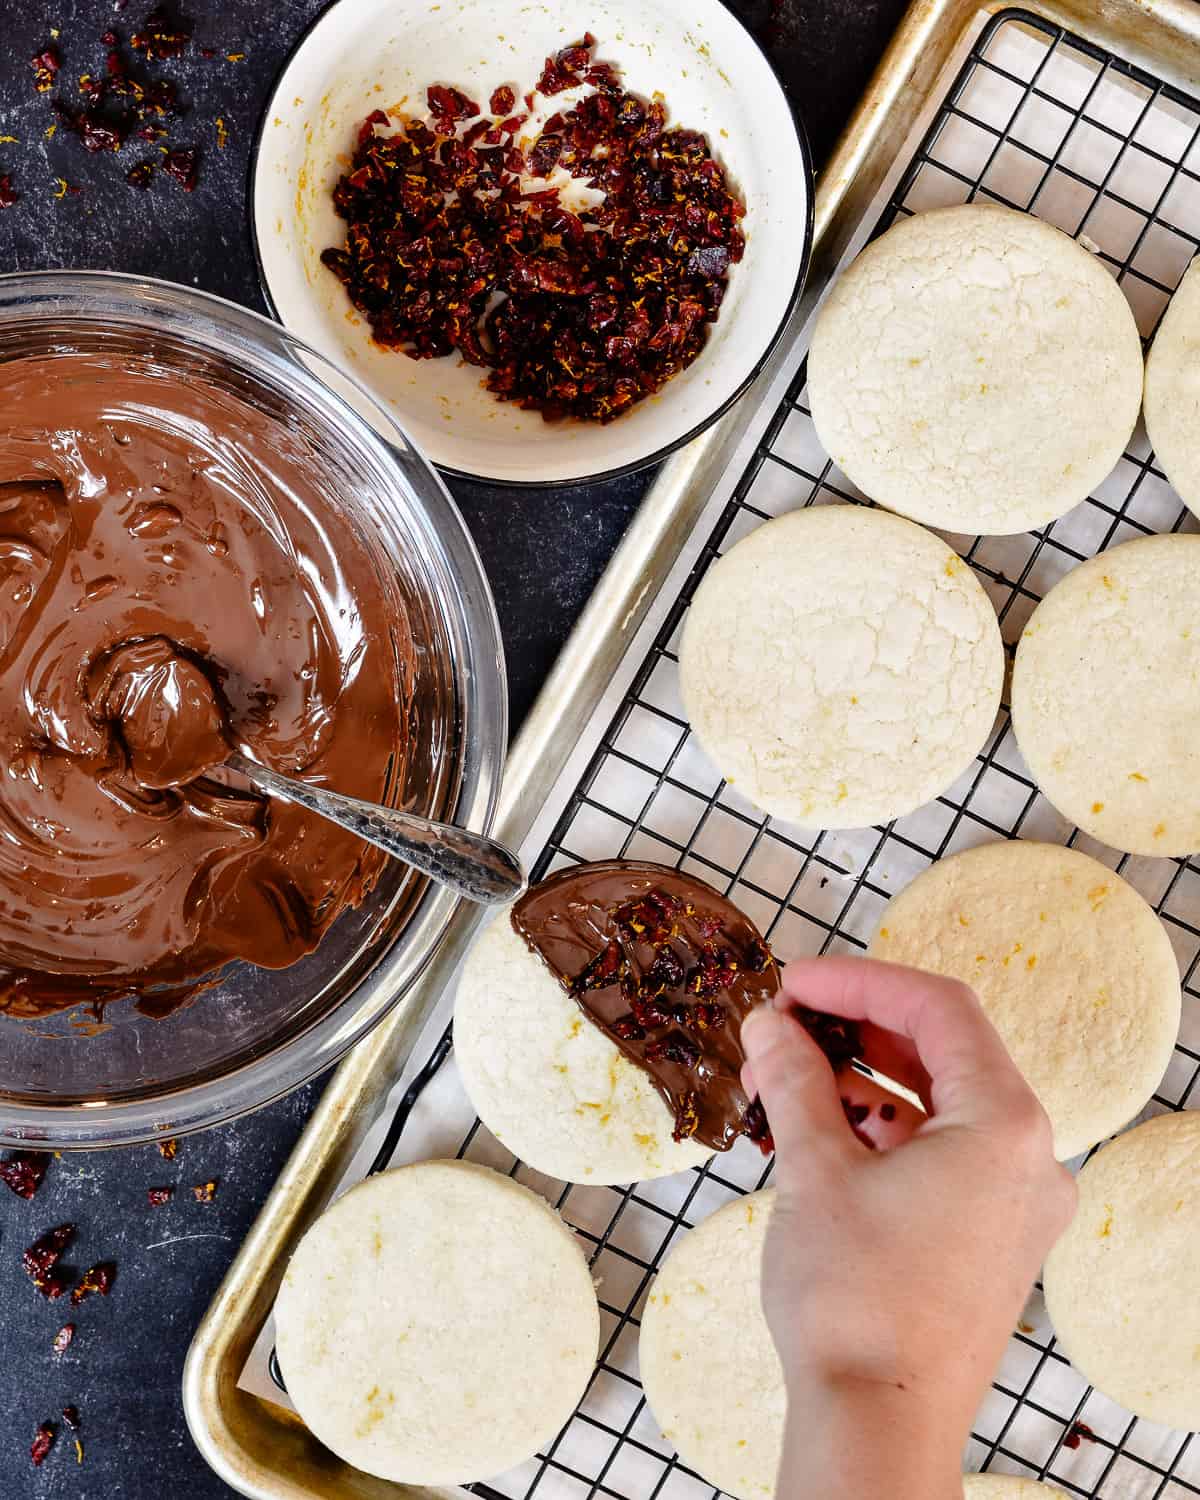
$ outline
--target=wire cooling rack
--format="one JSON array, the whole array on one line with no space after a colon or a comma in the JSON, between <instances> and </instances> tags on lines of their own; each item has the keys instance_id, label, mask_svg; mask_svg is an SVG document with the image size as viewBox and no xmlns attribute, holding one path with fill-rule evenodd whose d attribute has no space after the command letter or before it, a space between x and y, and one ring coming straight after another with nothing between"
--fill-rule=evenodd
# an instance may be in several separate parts
<instances>
[{"instance_id":1,"label":"wire cooling rack","mask_svg":"<svg viewBox=\"0 0 1200 1500\"><path fill-rule=\"evenodd\" d=\"M1016 835L1076 845L1122 873L1160 913L1184 973L1184 1024L1172 1064L1148 1114L1200 1103L1200 1017L1195 977L1200 945L1200 869L1190 861L1121 857L1073 829L1039 794L1016 748L1006 699L990 739L972 767L945 796L889 826L831 834L767 820L718 777L690 733L678 693L676 650L681 624L696 586L712 561L765 519L801 505L866 500L823 454L811 424L802 365L598 746L532 871L536 877L577 860L626 856L682 866L721 888L760 925L778 956L863 950L891 896L936 859L973 844ZM979 198L1034 212L1089 242L1120 282L1148 339L1183 271L1200 246L1200 102L1024 10L996 16L973 46L874 230L903 214ZM458 1145L458 1156L499 1168L543 1190L590 1248L602 1307L601 1360L577 1413L550 1447L517 1471L469 1490L487 1500L711 1500L720 1493L678 1462L643 1400L635 1361L640 1312L653 1276L678 1236L733 1197L766 1184L771 1170L746 1142L694 1173L620 1189L551 1184L516 1161L475 1120ZM1139 1421L1087 1386L1056 1348L1038 1290L1026 1311L974 1426L965 1466L1046 1479L1069 1494L1100 1500L1163 1500L1200 1495L1200 1447L1187 1435ZM976 571L996 606L1009 653L1037 602L1076 562L1137 535L1196 528L1139 434L1094 497L1039 533L997 538L948 537ZM372 1170L387 1165L413 1110L453 1072L448 1032L405 1094Z\"/></svg>"}]
</instances>

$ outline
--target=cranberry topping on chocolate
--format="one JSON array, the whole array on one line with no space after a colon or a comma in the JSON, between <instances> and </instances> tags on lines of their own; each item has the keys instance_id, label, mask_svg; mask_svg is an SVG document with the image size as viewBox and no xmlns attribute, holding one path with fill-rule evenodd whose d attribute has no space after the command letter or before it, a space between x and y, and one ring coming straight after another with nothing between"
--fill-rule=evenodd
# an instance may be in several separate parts
<instances>
[{"instance_id":1,"label":"cranberry topping on chocolate","mask_svg":"<svg viewBox=\"0 0 1200 1500\"><path fill-rule=\"evenodd\" d=\"M728 1150L740 1134L770 1151L772 1138L760 1103L747 1098L739 1079L744 1057L739 1036L743 1017L778 990L780 974L764 940L747 917L720 893L694 876L654 864L618 860L566 868L530 889L512 908L512 923L529 947L547 963L586 1015L649 1077L675 1119L675 1139L692 1137L715 1150ZM857 1028L839 1019L807 1011L797 1014L838 1068L857 1054Z\"/></svg>"}]
</instances>

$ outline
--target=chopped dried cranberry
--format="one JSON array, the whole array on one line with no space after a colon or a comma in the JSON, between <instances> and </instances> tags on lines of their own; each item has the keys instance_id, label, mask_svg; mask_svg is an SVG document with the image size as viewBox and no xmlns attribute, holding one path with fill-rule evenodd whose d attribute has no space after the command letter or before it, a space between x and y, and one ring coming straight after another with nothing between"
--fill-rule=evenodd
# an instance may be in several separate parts
<instances>
[{"instance_id":1,"label":"chopped dried cranberry","mask_svg":"<svg viewBox=\"0 0 1200 1500\"><path fill-rule=\"evenodd\" d=\"M724 1027L727 1020L727 1012L725 1006L716 1002L698 1002L688 1008L688 1024L696 1030L701 1032Z\"/></svg>"},{"instance_id":2,"label":"chopped dried cranberry","mask_svg":"<svg viewBox=\"0 0 1200 1500\"><path fill-rule=\"evenodd\" d=\"M701 950L697 965L687 976L686 986L689 992L703 998L713 997L730 988L734 982L739 963L730 950L710 946Z\"/></svg>"},{"instance_id":3,"label":"chopped dried cranberry","mask_svg":"<svg viewBox=\"0 0 1200 1500\"><path fill-rule=\"evenodd\" d=\"M650 891L640 898L621 905L614 914L616 922L630 937L655 946L664 943L674 932L674 910L658 892ZM545 206L550 207L557 204L557 192L550 190L535 195L527 194L526 199L535 197L553 200Z\"/></svg>"},{"instance_id":4,"label":"chopped dried cranberry","mask_svg":"<svg viewBox=\"0 0 1200 1500\"><path fill-rule=\"evenodd\" d=\"M35 87L38 92L49 92L54 88L57 76L61 66L61 56L56 46L52 43L31 59L31 65L34 71Z\"/></svg>"},{"instance_id":5,"label":"chopped dried cranberry","mask_svg":"<svg viewBox=\"0 0 1200 1500\"><path fill-rule=\"evenodd\" d=\"M646 997L636 996L631 1001L631 1008L638 1023L646 1029L657 1029L674 1024L674 1008L654 996Z\"/></svg>"},{"instance_id":6,"label":"chopped dried cranberry","mask_svg":"<svg viewBox=\"0 0 1200 1500\"><path fill-rule=\"evenodd\" d=\"M502 117L510 115L514 107L516 99L515 91L511 87L504 85L495 89L490 96L489 107L491 114L496 117Z\"/></svg>"},{"instance_id":7,"label":"chopped dried cranberry","mask_svg":"<svg viewBox=\"0 0 1200 1500\"><path fill-rule=\"evenodd\" d=\"M725 275L729 268L730 258L728 249L720 245L696 247L688 257L687 268L690 273L709 279L716 280Z\"/></svg>"},{"instance_id":8,"label":"chopped dried cranberry","mask_svg":"<svg viewBox=\"0 0 1200 1500\"><path fill-rule=\"evenodd\" d=\"M179 148L166 152L162 162L162 168L165 173L179 183L185 191L192 192L197 185L199 150L194 148Z\"/></svg>"},{"instance_id":9,"label":"chopped dried cranberry","mask_svg":"<svg viewBox=\"0 0 1200 1500\"><path fill-rule=\"evenodd\" d=\"M576 996L595 989L604 988L613 983L619 978L624 958L619 944L614 938L570 982L570 993Z\"/></svg>"},{"instance_id":10,"label":"chopped dried cranberry","mask_svg":"<svg viewBox=\"0 0 1200 1500\"><path fill-rule=\"evenodd\" d=\"M193 24L189 18L181 17L176 21L172 21L165 7L160 5L155 7L146 18L139 30L133 33L130 39L130 46L143 54L148 61L168 59L180 55L192 40Z\"/></svg>"},{"instance_id":11,"label":"chopped dried cranberry","mask_svg":"<svg viewBox=\"0 0 1200 1500\"><path fill-rule=\"evenodd\" d=\"M167 1138L157 1142L157 1148L161 1156L167 1160L171 1160L175 1158L178 1148L178 1141L174 1138Z\"/></svg>"},{"instance_id":12,"label":"chopped dried cranberry","mask_svg":"<svg viewBox=\"0 0 1200 1500\"><path fill-rule=\"evenodd\" d=\"M44 1422L37 1428L30 1452L33 1466L41 1466L53 1446L55 1439L55 1427L49 1422Z\"/></svg>"},{"instance_id":13,"label":"chopped dried cranberry","mask_svg":"<svg viewBox=\"0 0 1200 1500\"><path fill-rule=\"evenodd\" d=\"M745 1133L751 1141L759 1146L764 1155L770 1155L774 1149L774 1143L765 1111L760 1098L756 1097L748 1104L744 1117Z\"/></svg>"},{"instance_id":14,"label":"chopped dried cranberry","mask_svg":"<svg viewBox=\"0 0 1200 1500\"><path fill-rule=\"evenodd\" d=\"M69 1429L73 1431L78 1431L80 1427L80 1417L77 1406L69 1405L62 1408L61 1414L64 1422Z\"/></svg>"},{"instance_id":15,"label":"chopped dried cranberry","mask_svg":"<svg viewBox=\"0 0 1200 1500\"><path fill-rule=\"evenodd\" d=\"M91 1267L71 1293L71 1301L73 1305L78 1305L89 1295L94 1293L106 1297L111 1290L116 1274L116 1265L111 1262L103 1262Z\"/></svg>"},{"instance_id":16,"label":"chopped dried cranberry","mask_svg":"<svg viewBox=\"0 0 1200 1500\"><path fill-rule=\"evenodd\" d=\"M140 100L139 114L152 114L160 118L177 116L181 112L176 85L172 82L164 79L146 84Z\"/></svg>"},{"instance_id":17,"label":"chopped dried cranberry","mask_svg":"<svg viewBox=\"0 0 1200 1500\"><path fill-rule=\"evenodd\" d=\"M48 1230L23 1252L22 1264L35 1286L43 1295L52 1300L60 1296L66 1288L66 1280L54 1270L63 1252L74 1236L75 1225L67 1223Z\"/></svg>"},{"instance_id":18,"label":"chopped dried cranberry","mask_svg":"<svg viewBox=\"0 0 1200 1500\"><path fill-rule=\"evenodd\" d=\"M169 1202L173 1195L173 1187L156 1187L148 1190L147 1197L151 1206L160 1206Z\"/></svg>"},{"instance_id":19,"label":"chopped dried cranberry","mask_svg":"<svg viewBox=\"0 0 1200 1500\"><path fill-rule=\"evenodd\" d=\"M214 1201L216 1194L218 1183L216 1179L210 1179L204 1183L193 1186L192 1191L194 1199L198 1202L207 1204Z\"/></svg>"},{"instance_id":20,"label":"chopped dried cranberry","mask_svg":"<svg viewBox=\"0 0 1200 1500\"><path fill-rule=\"evenodd\" d=\"M689 1091L683 1095L676 1112L676 1117L673 1132L673 1139L677 1142L692 1138L699 1127L699 1115L695 1092Z\"/></svg>"},{"instance_id":21,"label":"chopped dried cranberry","mask_svg":"<svg viewBox=\"0 0 1200 1500\"><path fill-rule=\"evenodd\" d=\"M840 1069L859 1056L861 1052L861 1034L858 1026L855 1022L813 1010L804 1006L793 1006L792 1012L819 1046L835 1070Z\"/></svg>"},{"instance_id":22,"label":"chopped dried cranberry","mask_svg":"<svg viewBox=\"0 0 1200 1500\"><path fill-rule=\"evenodd\" d=\"M120 127L89 109L81 116L79 133L84 147L91 153L103 151L118 152L123 144L123 135Z\"/></svg>"},{"instance_id":23,"label":"chopped dried cranberry","mask_svg":"<svg viewBox=\"0 0 1200 1500\"><path fill-rule=\"evenodd\" d=\"M390 123L388 115L383 110L377 109L369 114L360 126L358 134L358 143L360 147L369 139L374 136L376 126L388 127Z\"/></svg>"},{"instance_id":24,"label":"chopped dried cranberry","mask_svg":"<svg viewBox=\"0 0 1200 1500\"><path fill-rule=\"evenodd\" d=\"M595 38L588 32L580 42L561 49L554 57L547 57L537 88L543 95L553 95L575 86L581 82L580 71L588 67L591 61L590 52L595 43Z\"/></svg>"},{"instance_id":25,"label":"chopped dried cranberry","mask_svg":"<svg viewBox=\"0 0 1200 1500\"><path fill-rule=\"evenodd\" d=\"M100 40L102 45L108 48L116 48L120 42L120 36L114 29L110 28L101 34Z\"/></svg>"},{"instance_id":26,"label":"chopped dried cranberry","mask_svg":"<svg viewBox=\"0 0 1200 1500\"><path fill-rule=\"evenodd\" d=\"M481 112L479 106L457 89L441 85L431 85L427 91L427 101L429 110L444 133L450 133L456 121L475 118Z\"/></svg>"},{"instance_id":27,"label":"chopped dried cranberry","mask_svg":"<svg viewBox=\"0 0 1200 1500\"><path fill-rule=\"evenodd\" d=\"M642 1041L646 1036L646 1031L633 1015L629 1014L617 1018L609 1024L609 1029L616 1038L625 1041Z\"/></svg>"},{"instance_id":28,"label":"chopped dried cranberry","mask_svg":"<svg viewBox=\"0 0 1200 1500\"><path fill-rule=\"evenodd\" d=\"M49 1160L48 1154L41 1152L21 1152L5 1159L0 1165L0 1179L17 1195L27 1200L33 1198L43 1180ZM0 190L7 184L8 178L0 178ZM1 197L0 206L9 206Z\"/></svg>"},{"instance_id":29,"label":"chopped dried cranberry","mask_svg":"<svg viewBox=\"0 0 1200 1500\"><path fill-rule=\"evenodd\" d=\"M701 1056L700 1049L687 1035L680 1031L673 1031L663 1038L649 1043L645 1049L646 1059L651 1062L666 1062L693 1069L698 1065Z\"/></svg>"},{"instance_id":30,"label":"chopped dried cranberry","mask_svg":"<svg viewBox=\"0 0 1200 1500\"><path fill-rule=\"evenodd\" d=\"M1063 1447L1074 1450L1079 1448L1082 1440L1097 1441L1096 1435L1089 1425L1081 1421L1074 1421L1063 1439Z\"/></svg>"},{"instance_id":31,"label":"chopped dried cranberry","mask_svg":"<svg viewBox=\"0 0 1200 1500\"><path fill-rule=\"evenodd\" d=\"M129 185L139 190L144 191L150 187L153 173L153 162L145 161L130 168L126 174L126 180Z\"/></svg>"},{"instance_id":32,"label":"chopped dried cranberry","mask_svg":"<svg viewBox=\"0 0 1200 1500\"><path fill-rule=\"evenodd\" d=\"M12 186L11 179L8 174L2 174L0 178L0 208L9 208L15 205L19 200L20 196Z\"/></svg>"},{"instance_id":33,"label":"chopped dried cranberry","mask_svg":"<svg viewBox=\"0 0 1200 1500\"><path fill-rule=\"evenodd\" d=\"M642 984L642 993L649 997L661 993L664 989L677 987L683 983L686 973L686 969L682 959L669 944L664 944L656 949L654 958L645 974Z\"/></svg>"},{"instance_id":34,"label":"chopped dried cranberry","mask_svg":"<svg viewBox=\"0 0 1200 1500\"><path fill-rule=\"evenodd\" d=\"M547 178L556 165L562 152L563 142L560 136L543 133L529 153L529 169L535 177Z\"/></svg>"},{"instance_id":35,"label":"chopped dried cranberry","mask_svg":"<svg viewBox=\"0 0 1200 1500\"><path fill-rule=\"evenodd\" d=\"M748 947L744 959L745 966L748 971L754 973L761 973L765 971L771 961L770 951L765 943L756 941Z\"/></svg>"},{"instance_id":36,"label":"chopped dried cranberry","mask_svg":"<svg viewBox=\"0 0 1200 1500\"><path fill-rule=\"evenodd\" d=\"M68 1322L56 1333L52 1346L53 1352L58 1355L64 1353L73 1340L76 1330L75 1323Z\"/></svg>"}]
</instances>

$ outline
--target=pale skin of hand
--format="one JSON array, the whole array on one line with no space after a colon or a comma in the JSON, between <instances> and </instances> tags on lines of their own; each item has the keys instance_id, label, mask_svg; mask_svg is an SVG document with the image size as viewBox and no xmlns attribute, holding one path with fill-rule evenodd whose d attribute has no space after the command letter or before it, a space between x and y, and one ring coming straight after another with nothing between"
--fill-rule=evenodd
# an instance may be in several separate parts
<instances>
[{"instance_id":1,"label":"pale skin of hand","mask_svg":"<svg viewBox=\"0 0 1200 1500\"><path fill-rule=\"evenodd\" d=\"M785 1371L789 1410L778 1500L962 1500L961 1462L970 1426L1047 1252L1069 1223L1077 1203L1073 1179L1054 1159L1049 1122L969 988L951 980L869 960L833 958L788 963L777 1000L748 1016L742 1032L747 1061L742 1080L749 1094L760 1093L775 1137L778 1199L765 1248L762 1303ZM850 1128L841 1100L844 1093L823 1054L788 1011L798 1003L861 1022L867 1059L920 1096L929 1116L903 1107L884 1133L863 1127L880 1149L872 1151Z\"/></svg>"}]
</instances>

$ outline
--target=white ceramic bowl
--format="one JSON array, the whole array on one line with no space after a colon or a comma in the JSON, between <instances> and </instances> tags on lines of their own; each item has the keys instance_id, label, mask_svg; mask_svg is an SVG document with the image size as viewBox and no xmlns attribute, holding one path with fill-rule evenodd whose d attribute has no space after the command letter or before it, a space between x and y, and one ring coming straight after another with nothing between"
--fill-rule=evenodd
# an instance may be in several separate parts
<instances>
[{"instance_id":1,"label":"white ceramic bowl","mask_svg":"<svg viewBox=\"0 0 1200 1500\"><path fill-rule=\"evenodd\" d=\"M774 72L756 42L719 0L434 0L338 0L311 26L285 67L264 115L252 181L252 218L264 289L277 315L291 330L354 374L398 420L427 457L451 473L511 483L563 483L609 476L650 463L693 436L733 403L765 361L800 290L811 244L812 184L808 149ZM376 346L337 279L319 263L322 249L344 242L344 226L333 210L330 193L353 148L357 126L372 109L397 105L423 115L428 84L450 83L485 103L492 88L508 82L520 94L536 85L545 57L590 31L598 38L597 57L617 64L626 87L646 97L661 91L670 123L705 131L747 204L745 258L731 270L728 294L701 357L660 391L607 426L568 421L553 424L491 396L481 385L481 372L453 356L425 362ZM577 96L572 92L547 103L545 116Z\"/></svg>"}]
</instances>

